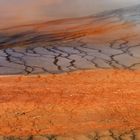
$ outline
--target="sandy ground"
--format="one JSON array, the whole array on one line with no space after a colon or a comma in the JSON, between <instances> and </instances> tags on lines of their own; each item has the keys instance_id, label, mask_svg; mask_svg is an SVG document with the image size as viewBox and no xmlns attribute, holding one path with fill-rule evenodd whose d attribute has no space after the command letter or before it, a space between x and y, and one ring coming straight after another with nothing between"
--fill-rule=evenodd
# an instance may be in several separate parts
<instances>
[{"instance_id":1,"label":"sandy ground","mask_svg":"<svg viewBox=\"0 0 140 140\"><path fill-rule=\"evenodd\" d=\"M140 124L140 101L139 103L140 95L140 71L114 70L101 70L94 70L80 71L74 72L55 75L51 75L23 76L1 76L0 79L0 135L18 135L22 136L26 135L53 134L63 134L86 133L95 130L102 130L111 129L123 130L127 131L127 130L139 128Z\"/></svg>"}]
</instances>

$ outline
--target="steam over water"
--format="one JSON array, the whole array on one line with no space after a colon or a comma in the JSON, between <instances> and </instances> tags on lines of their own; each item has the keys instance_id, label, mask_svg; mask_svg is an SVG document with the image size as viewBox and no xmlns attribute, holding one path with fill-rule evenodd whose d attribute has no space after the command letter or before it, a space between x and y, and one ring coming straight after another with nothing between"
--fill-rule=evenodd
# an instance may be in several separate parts
<instances>
[{"instance_id":1,"label":"steam over water","mask_svg":"<svg viewBox=\"0 0 140 140\"><path fill-rule=\"evenodd\" d=\"M25 24L38 22L51 20L63 18L75 17L91 15L102 11L114 9L131 5L135 5L139 3L140 3L139 0L0 0L0 28L2 28L21 24Z\"/></svg>"}]
</instances>

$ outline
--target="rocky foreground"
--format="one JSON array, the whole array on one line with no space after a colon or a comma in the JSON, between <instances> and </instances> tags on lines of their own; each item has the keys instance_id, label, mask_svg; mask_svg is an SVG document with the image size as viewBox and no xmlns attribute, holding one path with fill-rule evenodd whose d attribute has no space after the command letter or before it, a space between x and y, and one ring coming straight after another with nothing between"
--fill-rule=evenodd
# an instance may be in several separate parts
<instances>
[{"instance_id":1,"label":"rocky foreground","mask_svg":"<svg viewBox=\"0 0 140 140\"><path fill-rule=\"evenodd\" d=\"M0 114L0 140L88 140L140 140L140 91L140 15L140 5L116 10L108 12L104 12L97 15L83 18L58 20L39 24L25 25L0 30ZM21 74L25 74L30 76L21 76ZM9 76L2 76L4 75L11 75Z\"/></svg>"}]
</instances>

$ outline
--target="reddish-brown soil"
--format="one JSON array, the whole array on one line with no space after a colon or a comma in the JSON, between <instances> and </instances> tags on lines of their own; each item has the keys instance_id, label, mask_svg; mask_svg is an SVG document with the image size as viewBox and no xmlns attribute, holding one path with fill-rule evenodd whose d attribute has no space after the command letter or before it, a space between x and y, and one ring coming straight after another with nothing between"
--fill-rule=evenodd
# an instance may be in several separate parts
<instances>
[{"instance_id":1,"label":"reddish-brown soil","mask_svg":"<svg viewBox=\"0 0 140 140\"><path fill-rule=\"evenodd\" d=\"M54 134L75 133L83 133L89 132L94 130L111 129L120 129L127 130L140 127L140 71L112 70L88 70L86 71L81 71L69 73L55 75L21 76L1 76L0 79L0 135L16 135L47 134Z\"/></svg>"}]
</instances>

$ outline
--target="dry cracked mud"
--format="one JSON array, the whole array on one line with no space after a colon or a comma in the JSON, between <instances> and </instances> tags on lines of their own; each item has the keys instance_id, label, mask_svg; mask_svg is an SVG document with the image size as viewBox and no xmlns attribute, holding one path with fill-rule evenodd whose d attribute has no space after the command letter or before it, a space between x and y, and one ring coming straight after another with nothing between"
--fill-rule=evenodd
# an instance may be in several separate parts
<instances>
[{"instance_id":1,"label":"dry cracked mud","mask_svg":"<svg viewBox=\"0 0 140 140\"><path fill-rule=\"evenodd\" d=\"M139 101L140 83L139 79L140 75L139 71L140 69L140 5L137 6L110 11L87 17L74 19L66 19L37 24L26 25L0 29L0 105L0 135L1 133L0 140L140 140L140 133L139 129L140 123L140 106ZM72 103L78 104L75 114L80 116L75 119L81 121L92 120L96 125L90 128L96 128L99 119L105 125L106 131L99 131L90 129L90 133L74 135L64 135L58 134L48 135L44 135L47 131L36 130L38 126L46 121L45 118L40 119L41 110L36 109L33 113L26 116L24 110L28 112L28 109L39 107L40 101L46 108L50 105L55 112L48 114L47 122L49 125L53 125L52 121L49 122L49 118L56 119L58 116L58 120L53 120L54 122L63 124L63 127L57 128L57 130L62 129L63 132L67 124L71 124L71 121L67 123L67 118L73 119L72 126L72 131L76 130L73 129L75 118L70 115L73 110L69 110L69 107L74 107ZM49 74L46 77L52 76L52 80L46 79L39 80L39 83L36 83L38 79L30 78L22 81L20 76L13 76L19 79L17 81L12 79L14 77L3 77L3 75L19 75L27 75L38 74ZM114 126L128 127L129 131L119 130L118 131L106 126L110 121L114 122L118 117L118 122ZM22 134L27 135L27 137L9 136L15 134L19 135L22 128L21 126L25 124L26 121L28 127L24 126L28 131L24 130ZM61 73L66 73L72 75L66 80L70 84L65 84L65 79L62 74L63 79L61 82ZM78 71L81 70L86 70L79 73L79 77L73 77L73 71ZM56 102L61 103L60 108L56 105L54 108L53 107ZM81 124L79 123L77 129L83 129ZM88 111L84 108L88 104ZM118 79L125 78L121 82ZM94 82L89 78L96 79ZM65 87L60 83L64 82ZM31 122L34 116L35 121ZM48 83L52 81L52 86ZM52 94L48 95L48 94L51 90ZM100 117L96 120L96 115ZM42 126L42 130L47 129ZM28 135L30 131L33 135ZM88 103L88 99L90 102L92 98L92 102ZM64 124L62 123L62 119L64 119ZM37 95L42 92L41 96ZM82 101L79 106L78 102ZM8 108L12 107L12 111ZM85 117L89 115L89 119ZM54 128L54 133L57 133ZM72 96L67 95L71 93ZM73 89L75 92L72 94ZM42 116L45 115L44 111ZM58 76L52 74L58 74ZM80 80L82 81L80 86ZM15 115L16 112L20 112ZM108 81L111 76L112 78ZM106 109L103 107L105 105Z\"/></svg>"},{"instance_id":2,"label":"dry cracked mud","mask_svg":"<svg viewBox=\"0 0 140 140\"><path fill-rule=\"evenodd\" d=\"M50 73L58 73L67 72L84 69L94 69L98 68L105 69L122 69L139 70L140 68L140 7L139 5L133 7L116 10L109 12L105 12L97 15L84 18L63 20L54 21L46 23L31 25L21 26L10 28L0 30L0 49L0 74L27 74Z\"/></svg>"},{"instance_id":3,"label":"dry cracked mud","mask_svg":"<svg viewBox=\"0 0 140 140\"><path fill-rule=\"evenodd\" d=\"M12 137L6 137L2 136L1 135L0 140L140 140L140 130L133 130L126 132L121 132L114 130L106 130L108 131L92 132L88 134L74 135L65 136L49 135L42 135L30 136L16 137L10 136Z\"/></svg>"}]
</instances>

